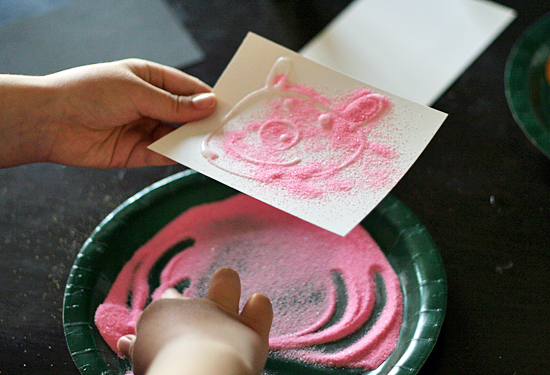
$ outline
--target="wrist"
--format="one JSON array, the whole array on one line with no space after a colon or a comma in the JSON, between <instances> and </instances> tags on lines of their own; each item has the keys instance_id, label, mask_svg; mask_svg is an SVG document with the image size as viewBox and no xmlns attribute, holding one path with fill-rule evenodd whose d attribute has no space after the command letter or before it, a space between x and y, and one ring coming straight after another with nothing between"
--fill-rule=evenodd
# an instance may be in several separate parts
<instances>
[{"instance_id":1,"label":"wrist","mask_svg":"<svg viewBox=\"0 0 550 375\"><path fill-rule=\"evenodd\" d=\"M246 363L241 354L229 345L212 339L199 336L192 336L178 339L171 342L161 349L151 364L146 374L149 375L211 375L253 375L250 365Z\"/></svg>"},{"instance_id":2,"label":"wrist","mask_svg":"<svg viewBox=\"0 0 550 375\"><path fill-rule=\"evenodd\" d=\"M44 77L8 75L0 75L0 130L3 135L5 143L0 153L0 167L8 167L30 163L47 161L48 154L51 147L52 131L52 126L55 122L55 115L53 110L54 88L46 86Z\"/></svg>"}]
</instances>

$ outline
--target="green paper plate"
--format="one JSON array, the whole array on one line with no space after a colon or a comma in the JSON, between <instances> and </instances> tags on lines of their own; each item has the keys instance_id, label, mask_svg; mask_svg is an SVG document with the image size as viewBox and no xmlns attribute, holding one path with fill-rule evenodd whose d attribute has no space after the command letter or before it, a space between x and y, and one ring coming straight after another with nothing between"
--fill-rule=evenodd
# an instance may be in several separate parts
<instances>
[{"instance_id":1,"label":"green paper plate","mask_svg":"<svg viewBox=\"0 0 550 375\"><path fill-rule=\"evenodd\" d=\"M104 300L119 272L136 250L172 220L191 207L205 203L224 199L237 193L235 190L193 171L185 171L163 180L145 189L129 199L103 220L83 246L73 266L66 286L63 311L64 328L69 350L76 365L83 375L122 375L132 367L128 361L117 356L102 339L94 323L94 315L97 308ZM446 279L441 258L429 234L415 216L396 198L388 195L362 223L382 249L400 279L404 298L403 321L396 350L382 365L367 374L414 374L419 370L435 345L445 315L447 294ZM266 374L359 374L364 372L356 369L328 368L272 358L268 358Z\"/></svg>"},{"instance_id":2,"label":"green paper plate","mask_svg":"<svg viewBox=\"0 0 550 375\"><path fill-rule=\"evenodd\" d=\"M550 88L545 76L545 66L550 54L550 12L525 30L513 46L507 61L505 71L505 91L508 104L515 120L532 143L547 156L550 157Z\"/></svg>"}]
</instances>

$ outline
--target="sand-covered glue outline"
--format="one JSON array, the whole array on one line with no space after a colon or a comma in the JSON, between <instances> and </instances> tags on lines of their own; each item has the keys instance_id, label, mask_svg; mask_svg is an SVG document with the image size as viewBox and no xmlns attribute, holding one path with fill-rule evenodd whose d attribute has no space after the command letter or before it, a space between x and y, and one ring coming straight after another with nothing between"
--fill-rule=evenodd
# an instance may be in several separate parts
<instances>
[{"instance_id":1,"label":"sand-covered glue outline","mask_svg":"<svg viewBox=\"0 0 550 375\"><path fill-rule=\"evenodd\" d=\"M288 58L284 57L280 57L272 67L267 77L265 84L261 89L254 91L243 98L225 115L220 125L206 137L201 146L201 153L210 163L223 170L230 173L236 174L242 177L250 177L243 174L229 170L213 163L219 156L219 155L211 150L208 145L211 139L233 118L237 116L241 111L245 109L248 103L257 99L264 94L283 94L282 87L283 83L280 81L275 83L275 79L277 75L282 74L288 75L292 67L292 61ZM256 165L267 164L281 166L288 166L300 163L301 159L297 158L289 162L276 162L262 161L241 155L246 160ZM292 146L299 142L301 136L296 126L291 122L287 120L267 120L262 126L261 131L266 125L275 121L282 121L296 133L295 138L291 144Z\"/></svg>"},{"instance_id":2,"label":"sand-covered glue outline","mask_svg":"<svg viewBox=\"0 0 550 375\"><path fill-rule=\"evenodd\" d=\"M317 123L323 128L328 128L335 117L339 116L327 103L323 103L320 99L289 90L285 90L286 79L276 80L279 76L288 77L292 69L292 60L287 57L280 57L273 65L266 79L265 86L245 96L224 116L220 125L205 138L201 145L201 154L209 163L229 173L246 178L252 178L252 176L226 168L214 162L221 156L212 150L209 144L213 137L220 133L227 123L240 114L251 102L258 101L266 95L276 96L267 100L271 101L286 96L298 97L312 101L324 111L317 119ZM368 141L359 142L353 154L337 166L324 171L313 173L310 177L320 177L330 175L348 166L358 159L361 154L367 149ZM262 132L265 127L276 122L289 128L294 134L294 138L284 147L277 150L289 149L299 143L302 137L299 127L287 119L267 119L261 126L258 133ZM297 157L289 161L279 162L254 159L240 152L239 156L244 160L256 165L288 167L302 162L302 158ZM363 122L352 125L349 129L354 130L378 117L384 110L384 103L380 103L379 108L374 109L374 115Z\"/></svg>"}]
</instances>

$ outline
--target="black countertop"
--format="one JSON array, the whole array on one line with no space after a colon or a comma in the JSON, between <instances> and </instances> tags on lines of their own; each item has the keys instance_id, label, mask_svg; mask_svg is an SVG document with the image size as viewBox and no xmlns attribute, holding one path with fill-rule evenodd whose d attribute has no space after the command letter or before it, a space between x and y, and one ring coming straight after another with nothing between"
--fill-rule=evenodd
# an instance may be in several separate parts
<instances>
[{"instance_id":1,"label":"black countertop","mask_svg":"<svg viewBox=\"0 0 550 375\"><path fill-rule=\"evenodd\" d=\"M504 94L504 66L513 43L529 25L550 10L550 1L500 1L517 10L519 16L465 72L432 107L450 115L425 151L392 192L412 210L430 232L443 258L448 280L448 302L446 319L434 350L421 370L421 374L550 374L550 160L533 146L512 118ZM65 343L62 322L62 303L65 284L76 254L96 225L119 204L143 188L184 168L180 166L104 171L45 164L36 164L0 170L0 374L78 374ZM187 27L206 53L206 61L183 70L213 85L249 30L297 51L329 22L349 1L274 1L264 0L230 1L168 0L169 6Z\"/></svg>"}]
</instances>

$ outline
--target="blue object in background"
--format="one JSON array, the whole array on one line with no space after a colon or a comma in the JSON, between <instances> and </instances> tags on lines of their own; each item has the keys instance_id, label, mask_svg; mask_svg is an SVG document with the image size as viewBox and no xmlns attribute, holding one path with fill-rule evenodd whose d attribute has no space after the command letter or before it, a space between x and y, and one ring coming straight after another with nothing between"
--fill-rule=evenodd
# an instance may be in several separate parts
<instances>
[{"instance_id":1,"label":"blue object in background","mask_svg":"<svg viewBox=\"0 0 550 375\"><path fill-rule=\"evenodd\" d=\"M43 5L34 7L34 17L22 17L24 9L33 9L28 1L20 4L15 0L0 0L2 17L11 19L0 27L0 73L32 75L45 75L77 66L136 57L179 68L201 62L205 54L179 19L174 17L168 5L162 0L33 0ZM16 3L20 10L15 12ZM4 9L12 9L8 14Z\"/></svg>"},{"instance_id":2,"label":"blue object in background","mask_svg":"<svg viewBox=\"0 0 550 375\"><path fill-rule=\"evenodd\" d=\"M73 0L0 0L0 27L5 24L18 21L25 18L37 16L64 5Z\"/></svg>"}]
</instances>

